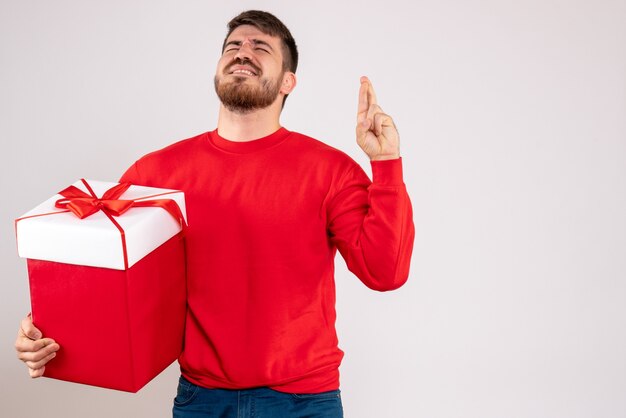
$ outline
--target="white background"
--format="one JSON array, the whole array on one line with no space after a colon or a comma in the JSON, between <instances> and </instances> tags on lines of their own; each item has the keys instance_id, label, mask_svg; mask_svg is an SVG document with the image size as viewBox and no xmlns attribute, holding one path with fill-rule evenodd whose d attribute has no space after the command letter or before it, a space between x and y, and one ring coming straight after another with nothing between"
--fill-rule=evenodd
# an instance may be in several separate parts
<instances>
[{"instance_id":1,"label":"white background","mask_svg":"<svg viewBox=\"0 0 626 418\"><path fill-rule=\"evenodd\" d=\"M413 203L417 235L409 283L397 291L381 294L367 289L338 262L337 280L340 345L347 352L341 371L346 418L457 417L461 418L626 417L626 3L622 1L493 0L252 2L166 1L0 1L0 122L2 199L0 221L0 417L169 417L178 375L176 364L135 395L45 379L32 380L14 353L13 344L20 319L30 310L25 262L16 256L13 219L81 177L114 181L140 155L215 127L218 105L211 82L228 20L244 9L257 8L273 12L289 26L302 52L297 88L288 101L281 122L290 129L311 135L349 153L369 170L367 160L353 141L359 75L371 76L382 108L392 115L400 129L406 181ZM94 329L85 346L106 344Z\"/></svg>"}]
</instances>

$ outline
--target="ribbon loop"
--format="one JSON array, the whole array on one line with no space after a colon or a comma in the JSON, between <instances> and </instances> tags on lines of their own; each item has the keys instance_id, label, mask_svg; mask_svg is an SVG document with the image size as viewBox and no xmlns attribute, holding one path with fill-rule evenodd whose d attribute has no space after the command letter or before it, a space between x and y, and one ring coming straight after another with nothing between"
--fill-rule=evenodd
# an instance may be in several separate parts
<instances>
[{"instance_id":1,"label":"ribbon loop","mask_svg":"<svg viewBox=\"0 0 626 418\"><path fill-rule=\"evenodd\" d=\"M122 194L127 191L131 184L127 182L119 184L107 190L101 198L97 197L85 179L81 179L89 191L89 194L74 186L70 186L58 193L65 198L57 200L55 207L69 210L81 219L88 217L101 210L107 214L115 216L120 216L133 207L160 207L165 210L177 220L184 230L186 226L184 218L180 209L175 201L171 199L161 199L140 201L125 199L118 199Z\"/></svg>"}]
</instances>

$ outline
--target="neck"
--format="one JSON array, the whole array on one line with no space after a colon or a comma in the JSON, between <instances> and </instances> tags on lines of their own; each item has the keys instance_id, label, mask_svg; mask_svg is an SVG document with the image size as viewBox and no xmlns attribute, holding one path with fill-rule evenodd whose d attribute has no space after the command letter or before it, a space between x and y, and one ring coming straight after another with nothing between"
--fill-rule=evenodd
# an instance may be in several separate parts
<instances>
[{"instance_id":1,"label":"neck","mask_svg":"<svg viewBox=\"0 0 626 418\"><path fill-rule=\"evenodd\" d=\"M218 120L218 133L221 137L232 141L243 142L254 140L267 136L277 131L280 127L279 119L281 107L278 101L266 108L257 110L244 114L233 112L221 105Z\"/></svg>"}]
</instances>

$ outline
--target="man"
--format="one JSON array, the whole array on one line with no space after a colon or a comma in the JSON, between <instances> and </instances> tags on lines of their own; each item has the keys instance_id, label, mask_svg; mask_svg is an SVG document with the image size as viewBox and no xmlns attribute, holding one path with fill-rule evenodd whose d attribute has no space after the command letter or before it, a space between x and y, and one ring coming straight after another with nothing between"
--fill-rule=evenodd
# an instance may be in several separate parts
<instances>
[{"instance_id":1,"label":"man","mask_svg":"<svg viewBox=\"0 0 626 418\"><path fill-rule=\"evenodd\" d=\"M215 88L221 102L217 129L180 142L139 159L121 178L135 184L184 190L186 196L189 228L187 234L188 307L184 350L179 359L182 374L174 404L175 417L343 417L339 388L339 367L342 357L335 330L334 256L338 248L350 268L368 287L381 291L399 288L407 279L414 234L411 206L403 181L397 131L391 118L378 106L372 85L366 77L361 78L356 127L357 142L372 161L373 183L356 163L345 154L318 141L280 127L279 116L287 96L296 87L297 47L289 31L273 14L249 10L231 20L215 76ZM28 316L23 320L16 343L19 358L27 364L32 377L40 377L60 346L50 338L43 338Z\"/></svg>"}]
</instances>

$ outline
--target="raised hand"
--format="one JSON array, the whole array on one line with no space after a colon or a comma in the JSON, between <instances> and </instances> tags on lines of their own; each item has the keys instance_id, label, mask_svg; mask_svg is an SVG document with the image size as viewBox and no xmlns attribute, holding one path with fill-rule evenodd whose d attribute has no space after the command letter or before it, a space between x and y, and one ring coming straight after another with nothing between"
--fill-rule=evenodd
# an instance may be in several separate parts
<instances>
[{"instance_id":1,"label":"raised hand","mask_svg":"<svg viewBox=\"0 0 626 418\"><path fill-rule=\"evenodd\" d=\"M356 135L358 144L369 157L372 161L381 160L396 159L400 157L399 148L399 137L398 132L392 119L389 115L385 114L377 103L376 96L372 85L370 81L367 77L361 77L360 82L359 99L357 117Z\"/></svg>"}]
</instances>

